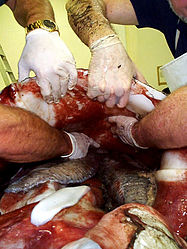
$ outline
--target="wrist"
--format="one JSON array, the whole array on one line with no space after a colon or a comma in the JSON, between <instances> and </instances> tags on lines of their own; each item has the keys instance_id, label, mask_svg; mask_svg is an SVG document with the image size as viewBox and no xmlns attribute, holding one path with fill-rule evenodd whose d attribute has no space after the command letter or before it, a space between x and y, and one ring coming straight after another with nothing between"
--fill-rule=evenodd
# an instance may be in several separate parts
<instances>
[{"instance_id":1,"label":"wrist","mask_svg":"<svg viewBox=\"0 0 187 249\"><path fill-rule=\"evenodd\" d=\"M139 122L136 122L131 128L131 135L132 141L134 145L135 146L142 149L148 149L148 147L144 146L144 142L142 141L142 137L141 135Z\"/></svg>"},{"instance_id":2,"label":"wrist","mask_svg":"<svg viewBox=\"0 0 187 249\"><path fill-rule=\"evenodd\" d=\"M74 153L76 149L77 143L75 137L70 133L64 131L64 132L68 138L68 142L69 141L71 142L69 143L71 147L71 152L69 154L65 155L61 155L62 158L71 157Z\"/></svg>"},{"instance_id":3,"label":"wrist","mask_svg":"<svg viewBox=\"0 0 187 249\"><path fill-rule=\"evenodd\" d=\"M45 31L51 32L55 32L55 31L59 32L59 29L57 25L54 21L46 19L47 20L38 20L34 22L29 24L25 29L26 31L26 36L29 33L35 31L33 30L41 29Z\"/></svg>"},{"instance_id":4,"label":"wrist","mask_svg":"<svg viewBox=\"0 0 187 249\"><path fill-rule=\"evenodd\" d=\"M120 42L120 41L117 35L113 33L111 34L110 34L100 38L91 44L90 47L91 52L95 51L95 50L103 48L117 44L121 43Z\"/></svg>"},{"instance_id":5,"label":"wrist","mask_svg":"<svg viewBox=\"0 0 187 249\"><path fill-rule=\"evenodd\" d=\"M48 35L46 36L53 35L59 36L59 33L56 31L55 31L51 33L45 30L41 29L38 29L34 30L30 32L26 35L26 39L29 39L30 37L42 35L43 36Z\"/></svg>"}]
</instances>

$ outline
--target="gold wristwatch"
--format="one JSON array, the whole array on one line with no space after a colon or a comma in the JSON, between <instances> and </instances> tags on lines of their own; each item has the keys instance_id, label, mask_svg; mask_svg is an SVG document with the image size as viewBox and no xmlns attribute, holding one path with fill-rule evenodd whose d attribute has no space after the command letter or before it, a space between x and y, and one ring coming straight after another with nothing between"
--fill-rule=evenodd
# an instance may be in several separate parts
<instances>
[{"instance_id":1,"label":"gold wristwatch","mask_svg":"<svg viewBox=\"0 0 187 249\"><path fill-rule=\"evenodd\" d=\"M30 32L36 29L40 29L39 28L47 31L50 32L58 31L59 32L58 26L57 25L54 21L50 20L38 20L35 22L30 24L25 28L26 30L26 35Z\"/></svg>"}]
</instances>

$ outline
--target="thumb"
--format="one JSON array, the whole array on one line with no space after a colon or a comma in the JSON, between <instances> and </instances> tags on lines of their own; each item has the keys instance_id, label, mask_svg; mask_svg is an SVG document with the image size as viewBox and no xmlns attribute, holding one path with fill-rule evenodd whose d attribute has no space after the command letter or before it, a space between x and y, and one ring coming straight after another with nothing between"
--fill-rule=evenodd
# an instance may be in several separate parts
<instances>
[{"instance_id":1,"label":"thumb","mask_svg":"<svg viewBox=\"0 0 187 249\"><path fill-rule=\"evenodd\" d=\"M24 66L23 65L23 64L19 62L18 67L18 78L19 76L18 81L20 82L29 77L30 70Z\"/></svg>"},{"instance_id":2,"label":"thumb","mask_svg":"<svg viewBox=\"0 0 187 249\"><path fill-rule=\"evenodd\" d=\"M136 79L143 83L148 84L148 83L144 76L138 69L135 64L134 64L136 72L135 76L135 80Z\"/></svg>"},{"instance_id":3,"label":"thumb","mask_svg":"<svg viewBox=\"0 0 187 249\"><path fill-rule=\"evenodd\" d=\"M90 141L90 145L91 145L96 148L99 148L100 146L98 143L91 138L90 139L89 143Z\"/></svg>"},{"instance_id":4,"label":"thumb","mask_svg":"<svg viewBox=\"0 0 187 249\"><path fill-rule=\"evenodd\" d=\"M112 123L118 122L117 121L117 117L119 116L110 116L112 117L108 117L108 121Z\"/></svg>"}]
</instances>

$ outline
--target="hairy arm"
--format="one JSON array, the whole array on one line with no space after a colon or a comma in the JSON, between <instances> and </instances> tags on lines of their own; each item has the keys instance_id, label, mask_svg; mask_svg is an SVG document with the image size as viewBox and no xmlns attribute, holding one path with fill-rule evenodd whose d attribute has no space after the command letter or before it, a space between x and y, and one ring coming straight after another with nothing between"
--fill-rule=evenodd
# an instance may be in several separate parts
<instances>
[{"instance_id":1,"label":"hairy arm","mask_svg":"<svg viewBox=\"0 0 187 249\"><path fill-rule=\"evenodd\" d=\"M17 21L21 26L25 27L30 24L38 20L49 19L55 21L55 19L53 9L49 1L47 0L8 0L6 3L12 11Z\"/></svg>"},{"instance_id":2,"label":"hairy arm","mask_svg":"<svg viewBox=\"0 0 187 249\"><path fill-rule=\"evenodd\" d=\"M95 41L104 36L115 33L112 29L109 22L105 16L105 6L103 1L97 0L70 0L66 5L67 12L68 14L69 22L71 26L74 31L85 44L89 46Z\"/></svg>"},{"instance_id":3,"label":"hairy arm","mask_svg":"<svg viewBox=\"0 0 187 249\"><path fill-rule=\"evenodd\" d=\"M132 134L135 140L139 145L143 146L152 147L156 147L164 149L171 148L179 148L187 146L187 86L182 87L175 91L162 101L159 104L152 112L145 117L139 122L134 125L132 129Z\"/></svg>"},{"instance_id":4,"label":"hairy arm","mask_svg":"<svg viewBox=\"0 0 187 249\"><path fill-rule=\"evenodd\" d=\"M44 121L37 116L29 112L22 109L0 105L0 117L1 115L0 124L0 158L10 161L15 162L30 162L44 160L52 158L57 156L70 154L72 150L71 142L68 135L62 131L60 131L50 126Z\"/></svg>"},{"instance_id":5,"label":"hairy arm","mask_svg":"<svg viewBox=\"0 0 187 249\"><path fill-rule=\"evenodd\" d=\"M103 0L105 1L99 0L69 0L66 5L67 12L68 14L69 22L71 26L74 31L85 44L89 46L95 41L102 37L115 33L111 27L110 22L114 23L125 24L138 24L136 16L130 0Z\"/></svg>"}]
</instances>

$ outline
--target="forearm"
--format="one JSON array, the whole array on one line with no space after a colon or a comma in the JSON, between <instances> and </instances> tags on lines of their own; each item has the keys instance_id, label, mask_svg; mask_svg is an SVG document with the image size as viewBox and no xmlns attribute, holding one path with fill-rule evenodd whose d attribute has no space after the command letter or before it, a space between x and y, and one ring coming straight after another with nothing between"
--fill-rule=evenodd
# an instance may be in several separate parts
<instances>
[{"instance_id":1,"label":"forearm","mask_svg":"<svg viewBox=\"0 0 187 249\"><path fill-rule=\"evenodd\" d=\"M140 121L141 122L136 123L132 129L132 133L133 137L137 143L142 146L149 147L156 147L164 149L173 148L179 148L187 146L187 87L183 87L170 94L167 98L160 102L158 106L149 114Z\"/></svg>"},{"instance_id":2,"label":"forearm","mask_svg":"<svg viewBox=\"0 0 187 249\"><path fill-rule=\"evenodd\" d=\"M51 20L55 21L54 13L51 5L49 1L47 0L8 0L6 4L10 7L17 21L21 26L25 27L30 24L38 20L50 19Z\"/></svg>"},{"instance_id":3,"label":"forearm","mask_svg":"<svg viewBox=\"0 0 187 249\"><path fill-rule=\"evenodd\" d=\"M90 47L91 44L95 41L102 37L115 33L112 28L108 20L105 16L105 6L103 1L99 0L69 0L66 5L66 8L68 15L69 22L71 26L74 31L84 43Z\"/></svg>"},{"instance_id":4,"label":"forearm","mask_svg":"<svg viewBox=\"0 0 187 249\"><path fill-rule=\"evenodd\" d=\"M60 131L50 126L44 121L37 116L31 113L21 109L0 105L0 113L1 117L0 122L0 158L10 161L15 162L30 162L43 160L52 158L57 156L70 154L72 150L71 142L68 135L62 131Z\"/></svg>"}]
</instances>

